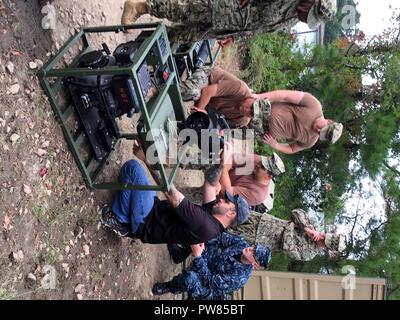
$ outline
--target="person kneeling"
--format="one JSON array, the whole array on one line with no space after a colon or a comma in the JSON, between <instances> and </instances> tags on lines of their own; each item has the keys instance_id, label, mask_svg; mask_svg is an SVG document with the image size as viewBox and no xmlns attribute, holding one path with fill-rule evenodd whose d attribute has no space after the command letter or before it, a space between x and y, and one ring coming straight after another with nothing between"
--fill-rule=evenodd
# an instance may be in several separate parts
<instances>
[{"instance_id":1,"label":"person kneeling","mask_svg":"<svg viewBox=\"0 0 400 320\"><path fill-rule=\"evenodd\" d=\"M194 299L217 300L224 299L225 295L241 288L248 282L252 269L266 268L271 258L271 251L269 247L261 245L251 246L242 238L225 232L216 238L211 240L206 243L196 244L191 246L194 259L190 267L169 281L156 283L152 289L153 294L158 295L169 293L177 294L187 292L190 299Z\"/></svg>"}]
</instances>

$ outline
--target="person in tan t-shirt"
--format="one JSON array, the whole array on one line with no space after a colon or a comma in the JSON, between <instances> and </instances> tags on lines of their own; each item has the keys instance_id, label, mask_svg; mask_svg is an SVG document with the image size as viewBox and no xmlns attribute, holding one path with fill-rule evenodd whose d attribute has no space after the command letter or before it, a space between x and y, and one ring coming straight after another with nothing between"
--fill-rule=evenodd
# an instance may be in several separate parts
<instances>
[{"instance_id":1,"label":"person in tan t-shirt","mask_svg":"<svg viewBox=\"0 0 400 320\"><path fill-rule=\"evenodd\" d=\"M284 164L278 155L275 153L271 156L261 156L253 154L247 155L234 154L233 159L224 162L220 179L221 191L227 191L235 195L239 195L245 199L250 206L260 205L267 197L270 181L285 172ZM253 165L250 168L246 167L251 161Z\"/></svg>"},{"instance_id":2,"label":"person in tan t-shirt","mask_svg":"<svg viewBox=\"0 0 400 320\"><path fill-rule=\"evenodd\" d=\"M206 112L206 107L209 105L224 115L229 124L233 127L243 127L248 125L253 116L253 105L257 98L247 84L232 74L219 67L209 68L211 67L203 67L198 69L186 80L181 82L180 87L183 100L195 100L195 105L191 111L197 111Z\"/></svg>"},{"instance_id":3,"label":"person in tan t-shirt","mask_svg":"<svg viewBox=\"0 0 400 320\"><path fill-rule=\"evenodd\" d=\"M343 125L332 120L324 117L321 104L317 98L310 94L305 92L290 90L278 90L257 95L258 98L268 102L262 106L260 112L257 113L253 121L264 131L263 141L276 150L288 154L292 154L312 147L318 140L327 141L333 144L339 139L342 133ZM284 140L289 140L289 144L278 143L277 140Z\"/></svg>"}]
</instances>

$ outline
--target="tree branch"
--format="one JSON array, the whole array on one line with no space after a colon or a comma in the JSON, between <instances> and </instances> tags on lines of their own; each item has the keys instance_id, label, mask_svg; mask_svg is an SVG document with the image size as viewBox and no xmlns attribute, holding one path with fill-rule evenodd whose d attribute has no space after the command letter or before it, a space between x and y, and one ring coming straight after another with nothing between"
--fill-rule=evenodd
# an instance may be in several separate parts
<instances>
[{"instance_id":1,"label":"tree branch","mask_svg":"<svg viewBox=\"0 0 400 320\"><path fill-rule=\"evenodd\" d=\"M399 171L395 168L391 166L385 161L383 161L384 166L393 172L400 176L400 171Z\"/></svg>"}]
</instances>

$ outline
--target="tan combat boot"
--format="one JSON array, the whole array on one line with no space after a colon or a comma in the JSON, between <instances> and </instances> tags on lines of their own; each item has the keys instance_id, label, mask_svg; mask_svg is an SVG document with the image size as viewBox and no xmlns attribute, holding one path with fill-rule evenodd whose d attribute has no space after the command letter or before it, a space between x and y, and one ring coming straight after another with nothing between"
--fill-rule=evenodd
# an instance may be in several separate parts
<instances>
[{"instance_id":1,"label":"tan combat boot","mask_svg":"<svg viewBox=\"0 0 400 320\"><path fill-rule=\"evenodd\" d=\"M149 12L149 7L145 0L140 2L137 2L135 5L136 12L138 15L138 17L144 14L150 13Z\"/></svg>"},{"instance_id":2,"label":"tan combat boot","mask_svg":"<svg viewBox=\"0 0 400 320\"><path fill-rule=\"evenodd\" d=\"M123 12L121 18L121 24L125 25L126 24L132 24L136 19L136 15L135 4L132 0L129 0L125 1Z\"/></svg>"},{"instance_id":3,"label":"tan combat boot","mask_svg":"<svg viewBox=\"0 0 400 320\"><path fill-rule=\"evenodd\" d=\"M127 0L124 5L123 14L122 12L121 20L121 24L125 25L126 24L133 24L139 17L141 15L148 13L149 11L148 5L144 2L138 2L136 3L131 0Z\"/></svg>"}]
</instances>

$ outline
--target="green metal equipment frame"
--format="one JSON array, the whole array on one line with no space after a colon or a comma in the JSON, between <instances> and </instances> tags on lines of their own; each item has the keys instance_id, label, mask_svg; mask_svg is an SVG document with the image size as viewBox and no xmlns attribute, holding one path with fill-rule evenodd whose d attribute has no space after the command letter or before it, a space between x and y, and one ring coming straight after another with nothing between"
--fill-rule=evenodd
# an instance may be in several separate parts
<instances>
[{"instance_id":1,"label":"green metal equipment frame","mask_svg":"<svg viewBox=\"0 0 400 320\"><path fill-rule=\"evenodd\" d=\"M184 121L187 116L183 104L179 88L179 81L176 71L175 64L168 40L166 29L164 23L149 23L145 24L123 25L97 27L87 27L83 28L68 40L55 56L40 70L38 75L42 86L47 95L56 119L60 125L69 147L87 185L92 188L113 190L130 189L165 191L169 190L175 176L184 152L185 146L178 150L178 156L177 163L171 168L171 172L167 174L167 167L160 161L155 168L160 174L162 185L133 185L116 182L102 182L97 180L104 169L113 151L98 162L92 155L86 160L79 148L88 140L82 128L78 129L74 134L67 126L68 119L76 112L72 102L62 107L57 103L58 97L63 88L63 78L69 76L110 75L129 75L132 79L136 95L138 97L141 114L140 119L141 126L139 136L146 149L154 143L156 150L156 155L161 155L166 151L162 143L157 142L160 138L152 134L151 128L161 128L166 121ZM152 31L151 35L144 40L134 57L131 65L125 67L117 66L109 66L99 69L78 68L77 64L80 56L93 50L89 43L88 34L110 32L118 33L131 29L144 29ZM137 72L143 61L148 58L149 52L156 48L156 58L161 65L167 63L170 71L168 79L160 88L158 95L146 102L139 85ZM70 49L79 43L83 43L79 53L70 64L60 68L56 68ZM135 139L139 134L132 132L124 133L120 132L118 137L113 140L114 151L121 139ZM165 55L165 48L160 48L160 40L163 36L168 51ZM142 140L147 136L148 141Z\"/></svg>"}]
</instances>

